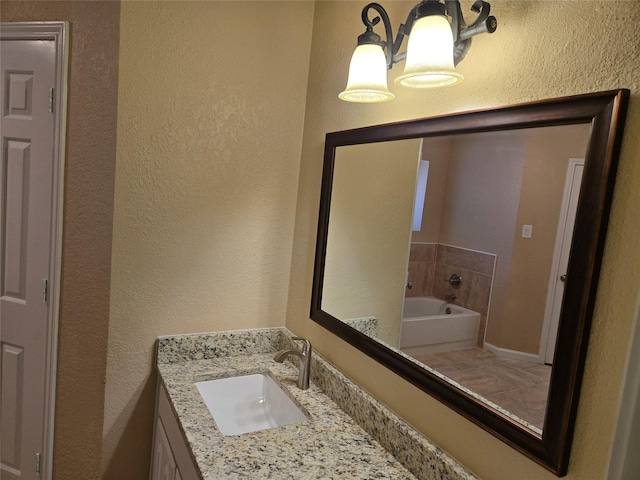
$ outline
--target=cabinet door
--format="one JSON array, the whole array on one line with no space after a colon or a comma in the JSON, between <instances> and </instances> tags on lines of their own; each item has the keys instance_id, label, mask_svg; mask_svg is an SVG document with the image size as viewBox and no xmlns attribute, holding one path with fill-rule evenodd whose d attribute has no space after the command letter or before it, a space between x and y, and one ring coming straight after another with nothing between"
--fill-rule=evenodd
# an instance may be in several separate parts
<instances>
[{"instance_id":1,"label":"cabinet door","mask_svg":"<svg viewBox=\"0 0 640 480\"><path fill-rule=\"evenodd\" d=\"M180 477L179 473L176 475L177 470L176 465L168 439L161 420L158 416L156 422L154 445L153 449L154 453L152 476L152 480L173 480Z\"/></svg>"},{"instance_id":2,"label":"cabinet door","mask_svg":"<svg viewBox=\"0 0 640 480\"><path fill-rule=\"evenodd\" d=\"M166 440L170 446L168 449L171 454L174 461L174 465L179 469L179 473L175 473L175 478L179 480L200 480L202 477L199 473L192 458L190 451L183 437L177 420L170 404L167 394L161 382L158 382L157 397L157 417ZM153 480L166 477L152 477ZM160 427L156 427L157 431Z\"/></svg>"}]
</instances>

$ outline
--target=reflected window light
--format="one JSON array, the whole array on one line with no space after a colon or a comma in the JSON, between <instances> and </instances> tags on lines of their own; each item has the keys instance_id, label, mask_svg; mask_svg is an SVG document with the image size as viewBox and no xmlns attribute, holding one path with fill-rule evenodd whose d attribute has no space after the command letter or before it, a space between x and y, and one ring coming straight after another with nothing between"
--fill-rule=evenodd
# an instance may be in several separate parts
<instances>
[{"instance_id":1,"label":"reflected window light","mask_svg":"<svg viewBox=\"0 0 640 480\"><path fill-rule=\"evenodd\" d=\"M425 202L429 167L429 161L425 160L420 160L418 171L415 201L414 207L412 227L412 231L420 231L422 227L423 210Z\"/></svg>"}]
</instances>

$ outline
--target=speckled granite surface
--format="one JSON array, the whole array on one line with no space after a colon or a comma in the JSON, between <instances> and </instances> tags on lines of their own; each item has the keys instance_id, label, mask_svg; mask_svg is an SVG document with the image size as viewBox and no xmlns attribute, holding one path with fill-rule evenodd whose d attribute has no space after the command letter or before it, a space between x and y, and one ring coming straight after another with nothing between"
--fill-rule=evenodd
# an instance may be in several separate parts
<instances>
[{"instance_id":1,"label":"speckled granite surface","mask_svg":"<svg viewBox=\"0 0 640 480\"><path fill-rule=\"evenodd\" d=\"M355 318L344 320L344 323L369 336L373 338L376 338L378 334L378 319L374 317L364 317L360 318Z\"/></svg>"},{"instance_id":2,"label":"speckled granite surface","mask_svg":"<svg viewBox=\"0 0 640 480\"><path fill-rule=\"evenodd\" d=\"M275 351L292 345L291 334L284 328L266 329L165 337L159 338L157 368L190 449L204 479L335 479L391 479L472 480L474 476L317 355L313 358L310 390L303 391L296 387L297 369L289 363L280 364L271 360ZM221 434L195 386L197 381L261 372L270 373L290 396L311 417L308 422L229 437Z\"/></svg>"},{"instance_id":3,"label":"speckled granite surface","mask_svg":"<svg viewBox=\"0 0 640 480\"><path fill-rule=\"evenodd\" d=\"M285 328L268 328L266 329L242 330L210 333L179 335L159 337L157 348L157 364L162 364L242 355L274 352L290 344L289 333Z\"/></svg>"}]
</instances>

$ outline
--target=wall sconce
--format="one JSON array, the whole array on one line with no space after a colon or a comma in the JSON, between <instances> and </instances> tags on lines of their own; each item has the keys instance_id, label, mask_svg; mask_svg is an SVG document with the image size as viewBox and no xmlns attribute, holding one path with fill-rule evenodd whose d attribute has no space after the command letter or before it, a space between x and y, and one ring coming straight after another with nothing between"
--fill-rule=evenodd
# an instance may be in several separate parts
<instances>
[{"instance_id":1,"label":"wall sconce","mask_svg":"<svg viewBox=\"0 0 640 480\"><path fill-rule=\"evenodd\" d=\"M400 25L394 41L390 20L384 8L379 3L370 3L362 9L362 20L367 29L358 38L358 43L351 60L347 88L338 95L341 100L362 103L371 103L391 100L396 96L387 88L387 71L394 64L406 59L404 72L394 82L399 85L415 88L439 87L459 83L464 77L453 68L465 57L470 47L472 36L482 33L493 33L497 27L496 17L489 16L490 4L482 0L476 0L470 10L479 14L475 21L469 25L465 23L458 0L424 0L412 8L404 24ZM382 18L386 36L385 42L372 28L379 23ZM398 53L405 36L409 37L406 52ZM369 10L375 10L380 16L369 19Z\"/></svg>"}]
</instances>

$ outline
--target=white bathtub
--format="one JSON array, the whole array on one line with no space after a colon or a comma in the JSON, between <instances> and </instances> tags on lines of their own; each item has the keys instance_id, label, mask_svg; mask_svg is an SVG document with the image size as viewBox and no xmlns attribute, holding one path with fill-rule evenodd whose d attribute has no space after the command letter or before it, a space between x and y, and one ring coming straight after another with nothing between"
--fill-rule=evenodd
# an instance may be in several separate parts
<instances>
[{"instance_id":1,"label":"white bathtub","mask_svg":"<svg viewBox=\"0 0 640 480\"><path fill-rule=\"evenodd\" d=\"M400 350L409 355L414 355L468 348L476 346L480 317L480 313L444 301L434 297L407 297L404 301L403 317L401 327Z\"/></svg>"}]
</instances>

